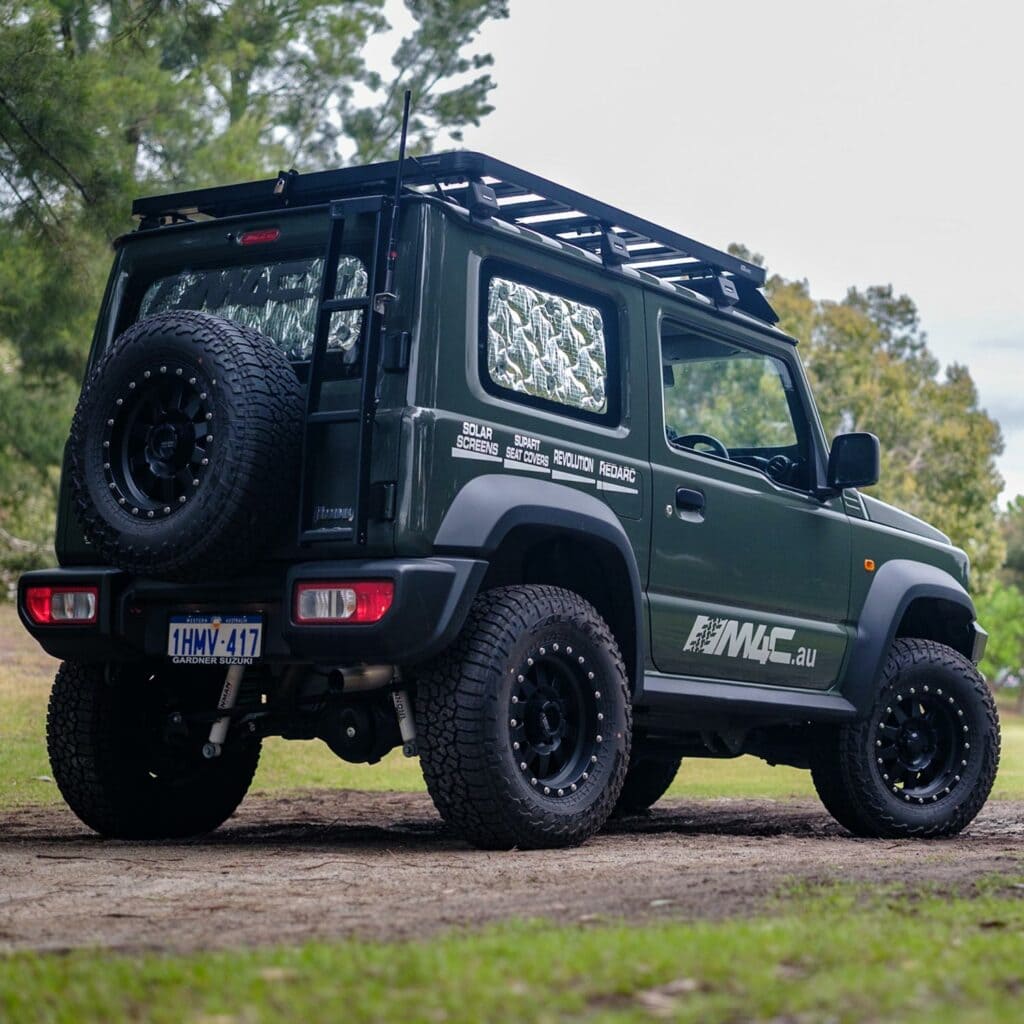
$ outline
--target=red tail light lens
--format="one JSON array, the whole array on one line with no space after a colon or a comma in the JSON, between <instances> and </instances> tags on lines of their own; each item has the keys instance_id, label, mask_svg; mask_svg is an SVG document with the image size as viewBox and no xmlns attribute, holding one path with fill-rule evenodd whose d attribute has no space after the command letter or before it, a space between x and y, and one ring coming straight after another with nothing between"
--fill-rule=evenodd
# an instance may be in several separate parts
<instances>
[{"instance_id":1,"label":"red tail light lens","mask_svg":"<svg viewBox=\"0 0 1024 1024\"><path fill-rule=\"evenodd\" d=\"M300 624L366 624L378 622L391 607L394 595L394 585L392 581L355 581L349 582L318 581L298 583L295 591L294 620Z\"/></svg>"},{"instance_id":2,"label":"red tail light lens","mask_svg":"<svg viewBox=\"0 0 1024 1024\"><path fill-rule=\"evenodd\" d=\"M30 619L37 625L87 625L97 622L98 602L98 587L54 587L40 586L27 588L25 592L25 609Z\"/></svg>"}]
</instances>

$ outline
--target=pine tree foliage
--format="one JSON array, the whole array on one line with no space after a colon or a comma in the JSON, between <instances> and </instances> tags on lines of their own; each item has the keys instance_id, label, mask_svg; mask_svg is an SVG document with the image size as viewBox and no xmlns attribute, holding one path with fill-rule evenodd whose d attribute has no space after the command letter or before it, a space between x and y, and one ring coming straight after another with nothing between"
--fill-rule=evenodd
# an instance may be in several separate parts
<instances>
[{"instance_id":1,"label":"pine tree foliage","mask_svg":"<svg viewBox=\"0 0 1024 1024\"><path fill-rule=\"evenodd\" d=\"M262 177L293 166L302 171L390 157L396 150L403 91L414 90L411 143L415 152L454 142L490 112L492 58L474 46L485 23L508 16L507 0L405 0L407 30L382 68L368 64L367 44L391 38L383 0L106 0L0 0L0 562L21 564L44 555L50 538L61 451L111 258L110 242L132 227L129 204L140 195Z\"/></svg>"}]
</instances>

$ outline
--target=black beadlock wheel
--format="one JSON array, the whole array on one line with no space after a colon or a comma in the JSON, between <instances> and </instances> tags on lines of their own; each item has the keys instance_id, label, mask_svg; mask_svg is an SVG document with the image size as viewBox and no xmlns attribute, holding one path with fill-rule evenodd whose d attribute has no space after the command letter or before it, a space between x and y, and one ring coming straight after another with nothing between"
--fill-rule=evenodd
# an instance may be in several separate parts
<instances>
[{"instance_id":1,"label":"black beadlock wheel","mask_svg":"<svg viewBox=\"0 0 1024 1024\"><path fill-rule=\"evenodd\" d=\"M108 421L106 445L109 441L109 463L105 464L108 487L122 505L147 518L170 516L178 512L195 492L208 468L213 447L214 404L211 393L216 385L194 365L166 357L151 370L144 370L142 383L131 382L133 393L117 402Z\"/></svg>"},{"instance_id":2,"label":"black beadlock wheel","mask_svg":"<svg viewBox=\"0 0 1024 1024\"><path fill-rule=\"evenodd\" d=\"M1000 744L998 716L990 690L974 666L958 652L933 641L903 639L895 641L885 664L882 681L871 714L864 720L825 733L812 754L812 774L818 793L829 812L852 833L867 837L936 837L957 834L976 816L988 798L998 766Z\"/></svg>"},{"instance_id":3,"label":"black beadlock wheel","mask_svg":"<svg viewBox=\"0 0 1024 1024\"><path fill-rule=\"evenodd\" d=\"M258 737L230 737L219 758L207 759L201 755L205 733L201 727L186 735L177 723L190 712L215 710L224 670L163 665L103 666L64 662L56 675L47 713L47 746L54 778L68 806L87 826L105 837L127 839L182 838L212 831L230 817L247 792L258 763L261 743Z\"/></svg>"},{"instance_id":4,"label":"black beadlock wheel","mask_svg":"<svg viewBox=\"0 0 1024 1024\"><path fill-rule=\"evenodd\" d=\"M303 408L302 388L288 360L271 339L239 324L200 312L175 310L138 322L118 337L90 375L75 411L69 446L73 506L86 537L109 563L136 573L184 580L231 574L251 563L275 538L282 525L297 487Z\"/></svg>"},{"instance_id":5,"label":"black beadlock wheel","mask_svg":"<svg viewBox=\"0 0 1024 1024\"><path fill-rule=\"evenodd\" d=\"M416 715L422 766L428 789L442 817L473 845L493 849L553 847L579 844L601 828L618 798L629 759L630 713L627 677L619 650L607 625L593 607L576 593L550 586L526 585L493 589L478 597L456 644L417 677Z\"/></svg>"},{"instance_id":6,"label":"black beadlock wheel","mask_svg":"<svg viewBox=\"0 0 1024 1024\"><path fill-rule=\"evenodd\" d=\"M629 765L622 790L614 812L618 816L640 813L648 809L658 802L672 784L681 766L682 758L667 753L661 754L646 753L634 737Z\"/></svg>"}]
</instances>

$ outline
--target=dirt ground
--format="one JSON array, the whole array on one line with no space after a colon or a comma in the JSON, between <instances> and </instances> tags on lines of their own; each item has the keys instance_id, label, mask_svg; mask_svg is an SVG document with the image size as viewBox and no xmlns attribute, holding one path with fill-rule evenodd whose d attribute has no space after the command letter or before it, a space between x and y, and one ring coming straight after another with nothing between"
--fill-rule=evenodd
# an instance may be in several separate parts
<instances>
[{"instance_id":1,"label":"dirt ground","mask_svg":"<svg viewBox=\"0 0 1024 1024\"><path fill-rule=\"evenodd\" d=\"M104 841L91 834L64 808L26 808L0 814L0 950L101 946L125 950L206 948L291 942L326 937L412 938L436 929L506 918L543 917L565 923L626 919L717 917L754 911L789 881L935 882L960 891L978 874L1024 874L1024 802L993 801L961 838L942 842L868 841L851 839L815 803L736 800L665 801L650 814L617 822L580 850L483 854L448 836L425 794L308 791L292 796L251 796L228 824L201 840L153 844Z\"/></svg>"}]
</instances>

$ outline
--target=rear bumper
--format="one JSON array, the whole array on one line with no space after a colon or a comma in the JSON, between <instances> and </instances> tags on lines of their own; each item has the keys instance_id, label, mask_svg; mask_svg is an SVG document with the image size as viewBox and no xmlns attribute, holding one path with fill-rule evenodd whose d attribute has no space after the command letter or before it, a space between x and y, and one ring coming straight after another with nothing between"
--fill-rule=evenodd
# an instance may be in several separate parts
<instances>
[{"instance_id":1,"label":"rear bumper","mask_svg":"<svg viewBox=\"0 0 1024 1024\"><path fill-rule=\"evenodd\" d=\"M273 662L312 662L344 665L370 661L397 664L413 663L433 656L450 644L461 628L487 568L487 562L454 558L424 558L311 562L292 566L283 577L246 577L206 583L172 583L142 578L108 567L44 570L23 574L18 585L18 611L23 624L49 654L62 659L84 661L127 661L166 656L169 617L184 614L260 614L264 623L263 660ZM385 579L394 581L395 593L391 607L379 622L366 625L297 625L292 618L293 591L299 580ZM38 626L25 611L25 590L30 586L96 585L99 590L98 616L95 624Z\"/></svg>"}]
</instances>

